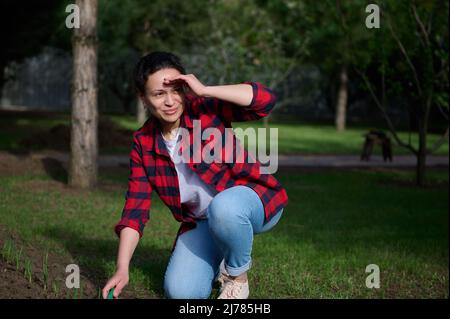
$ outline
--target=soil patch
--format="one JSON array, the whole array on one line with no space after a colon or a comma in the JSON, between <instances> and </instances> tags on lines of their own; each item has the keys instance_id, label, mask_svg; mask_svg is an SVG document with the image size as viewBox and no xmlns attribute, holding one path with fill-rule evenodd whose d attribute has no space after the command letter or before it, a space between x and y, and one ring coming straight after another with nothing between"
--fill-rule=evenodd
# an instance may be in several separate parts
<instances>
[{"instance_id":1,"label":"soil patch","mask_svg":"<svg viewBox=\"0 0 450 319\"><path fill-rule=\"evenodd\" d=\"M29 245L20 240L19 236L0 224L0 247L1 251L0 260L0 299L79 299L83 298L92 299L98 297L98 287L82 274L80 274L80 281L82 288L78 289L70 289L66 287L65 282L69 273L66 273L66 266L75 262L69 257L64 257L57 254L50 253Z\"/></svg>"},{"instance_id":2,"label":"soil patch","mask_svg":"<svg viewBox=\"0 0 450 319\"><path fill-rule=\"evenodd\" d=\"M27 150L31 149L36 150L40 150L44 149L62 151L70 151L70 142L71 130L70 125L63 124L59 124L47 130L41 130L34 132L29 136L19 141L19 145L21 149ZM131 148L133 131L118 127L114 122L107 118L100 117L98 124L98 131L99 149L124 148Z\"/></svg>"}]
</instances>

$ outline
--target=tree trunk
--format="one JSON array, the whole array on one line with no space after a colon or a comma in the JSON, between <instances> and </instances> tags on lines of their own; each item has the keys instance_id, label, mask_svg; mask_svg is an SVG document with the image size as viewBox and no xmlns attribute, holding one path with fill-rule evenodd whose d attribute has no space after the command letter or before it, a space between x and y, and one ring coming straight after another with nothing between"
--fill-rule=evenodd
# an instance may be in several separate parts
<instances>
[{"instance_id":1,"label":"tree trunk","mask_svg":"<svg viewBox=\"0 0 450 319\"><path fill-rule=\"evenodd\" d=\"M69 178L69 184L76 187L87 188L94 187L97 182L98 169L97 165L98 149L98 144L97 129L98 125L97 86L97 39L96 30L97 0L77 0L76 3L80 10L80 28L74 29L73 46L73 73L72 108L71 151Z\"/></svg>"},{"instance_id":2,"label":"tree trunk","mask_svg":"<svg viewBox=\"0 0 450 319\"><path fill-rule=\"evenodd\" d=\"M336 108L335 119L335 124L337 131L344 131L346 127L346 114L348 95L348 80L347 69L344 65L341 69L339 77L340 84L339 88Z\"/></svg>"},{"instance_id":3,"label":"tree trunk","mask_svg":"<svg viewBox=\"0 0 450 319\"><path fill-rule=\"evenodd\" d=\"M3 88L5 83L6 83L4 75L4 71L6 67L6 63L2 63L0 60L0 103L2 100Z\"/></svg>"},{"instance_id":4,"label":"tree trunk","mask_svg":"<svg viewBox=\"0 0 450 319\"><path fill-rule=\"evenodd\" d=\"M417 155L416 178L416 185L421 187L426 185L425 184L426 167L427 147L427 134L425 125L422 123L419 124L419 147Z\"/></svg>"},{"instance_id":5,"label":"tree trunk","mask_svg":"<svg viewBox=\"0 0 450 319\"><path fill-rule=\"evenodd\" d=\"M148 116L147 111L142 102L140 98L137 98L137 106L136 104L137 112L137 120L139 124L139 125L143 125L146 120L147 120Z\"/></svg>"}]
</instances>

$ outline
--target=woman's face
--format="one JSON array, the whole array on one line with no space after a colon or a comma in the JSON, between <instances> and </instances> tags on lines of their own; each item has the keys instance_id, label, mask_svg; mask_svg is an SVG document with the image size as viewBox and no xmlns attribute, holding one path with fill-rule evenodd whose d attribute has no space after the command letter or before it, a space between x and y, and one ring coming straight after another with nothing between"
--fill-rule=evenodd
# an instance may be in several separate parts
<instances>
[{"instance_id":1,"label":"woman's face","mask_svg":"<svg viewBox=\"0 0 450 319\"><path fill-rule=\"evenodd\" d=\"M171 68L160 70L150 75L147 80L145 88L145 94L141 96L143 103L149 107L151 114L157 118L162 124L172 124L178 121L182 114L184 109L184 97L183 88L180 83L164 84L164 78L168 78L180 74L178 70Z\"/></svg>"}]
</instances>

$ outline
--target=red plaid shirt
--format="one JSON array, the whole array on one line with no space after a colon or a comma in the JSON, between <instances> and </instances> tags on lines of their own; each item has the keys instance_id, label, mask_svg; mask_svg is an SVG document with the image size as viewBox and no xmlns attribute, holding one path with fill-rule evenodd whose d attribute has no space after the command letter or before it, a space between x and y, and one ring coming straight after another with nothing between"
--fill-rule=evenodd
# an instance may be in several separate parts
<instances>
[{"instance_id":1,"label":"red plaid shirt","mask_svg":"<svg viewBox=\"0 0 450 319\"><path fill-rule=\"evenodd\" d=\"M130 227L139 232L141 238L144 227L149 219L149 212L151 204L151 192L156 191L161 199L171 211L175 219L182 223L178 235L195 227L197 221L187 213L186 207L180 203L180 199L177 172L163 141L157 121L153 117L133 134L133 145L130 156L130 173L125 201L121 219L116 225L114 229L118 237L123 227ZM227 163L224 155L221 161L208 164L203 161L196 163L191 160L186 164L206 183L212 186L219 192L234 186L243 185L252 188L259 196L264 206L266 224L279 210L287 205L288 198L286 192L279 182L271 174L260 174L260 162L249 163L246 150L242 148L233 133L233 153L242 151L246 160L244 163ZM194 158L193 141L193 120L201 120L201 133L207 128L213 127L224 133L226 128L231 128L231 121L253 121L268 115L276 103L276 96L268 89L259 83L251 82L245 82L253 87L253 98L249 106L244 107L213 98L186 97L185 110L181 118L181 127L188 129L190 137L190 159ZM210 139L201 141L201 151L207 143L221 142L222 154L226 154L224 141L217 141Z\"/></svg>"}]
</instances>

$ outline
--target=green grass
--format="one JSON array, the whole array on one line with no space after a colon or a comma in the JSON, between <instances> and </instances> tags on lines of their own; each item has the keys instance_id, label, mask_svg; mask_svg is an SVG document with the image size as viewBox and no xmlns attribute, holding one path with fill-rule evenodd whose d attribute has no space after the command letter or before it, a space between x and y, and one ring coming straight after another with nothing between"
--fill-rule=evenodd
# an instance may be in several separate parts
<instances>
[{"instance_id":1,"label":"green grass","mask_svg":"<svg viewBox=\"0 0 450 319\"><path fill-rule=\"evenodd\" d=\"M414 176L411 172L329 171L310 173L278 173L277 177L287 190L290 201L279 224L270 232L255 237L253 255L253 267L249 274L252 298L448 298L448 170L430 171L429 177L435 186L421 189L411 186ZM101 181L109 186L90 191L71 190L43 175L0 177L0 222L8 228L15 230L23 240L37 246L43 251L72 256L84 274L101 287L114 272L118 241L113 232L113 226L119 219L126 189L127 170L120 170L115 173L101 174ZM154 194L150 221L131 263L129 291L137 298L150 297L163 297L163 277L178 224L158 197ZM365 267L370 264L377 264L381 271L381 289L369 289L365 287Z\"/></svg>"},{"instance_id":2,"label":"green grass","mask_svg":"<svg viewBox=\"0 0 450 319\"><path fill-rule=\"evenodd\" d=\"M280 154L360 154L364 140L363 135L367 133L370 128L354 128L350 127L343 132L337 132L334 126L330 125L317 125L276 123L272 123L269 127L278 128L278 145ZM262 121L248 123L235 123L233 127L240 127L244 129L251 127L256 128L263 128ZM412 154L393 143L393 151L394 155ZM448 143L442 146L435 154L444 155L448 155ZM435 134L429 134L429 145L433 145L434 142L440 138ZM406 143L409 139L409 133L400 131L399 136ZM411 142L416 148L418 144L417 133L411 136ZM374 151L378 154L381 154L381 149L377 146Z\"/></svg>"},{"instance_id":3,"label":"green grass","mask_svg":"<svg viewBox=\"0 0 450 319\"><path fill-rule=\"evenodd\" d=\"M278 128L278 154L360 154L364 140L363 135L371 128L365 127L349 127L345 132L337 133L333 125L322 125L292 124L286 123L274 122L270 124L270 128ZM70 119L70 114L57 114L43 117L38 116L17 118L6 117L0 118L0 150L20 150L19 141L37 131L44 129L49 129L58 124L68 124ZM120 127L126 129L133 131L139 128L134 116L116 115L108 115L108 117ZM262 120L253 122L239 123L232 124L236 128L240 127L241 129L254 128L256 132L258 128L263 128ZM120 153L129 154L130 147L119 146L121 147L110 147L106 149L101 149L99 153ZM449 150L448 143L444 143L435 153L437 155L449 155ZM398 146L394 143L394 155L410 154L408 151ZM436 134L429 134L428 143L431 147L440 136ZM410 135L406 132L399 132L400 138L407 143ZM412 134L411 139L412 145L418 146L417 134ZM375 148L375 153L380 154L380 148Z\"/></svg>"},{"instance_id":4,"label":"green grass","mask_svg":"<svg viewBox=\"0 0 450 319\"><path fill-rule=\"evenodd\" d=\"M364 127L350 127L346 131L338 133L333 125L314 125L271 122L268 128L278 128L278 146L280 154L360 154L364 140L363 135L367 133L370 128ZM111 119L122 127L132 130L137 130L139 126L133 117L121 116L111 116ZM233 123L233 127L242 129L253 128L257 132L258 128L264 128L262 120L251 122L239 122ZM418 137L416 133L410 136L408 132L399 132L399 136L403 142L408 142L411 137L411 144L417 148L418 143ZM449 155L448 142L436 151L435 155ZM394 144L394 155L399 154L410 154L408 151ZM438 134L429 134L428 144L433 145L440 137ZM381 153L379 149L375 148L377 154Z\"/></svg>"}]
</instances>

